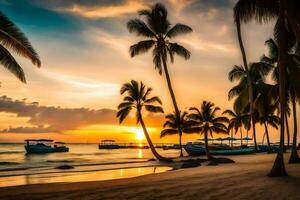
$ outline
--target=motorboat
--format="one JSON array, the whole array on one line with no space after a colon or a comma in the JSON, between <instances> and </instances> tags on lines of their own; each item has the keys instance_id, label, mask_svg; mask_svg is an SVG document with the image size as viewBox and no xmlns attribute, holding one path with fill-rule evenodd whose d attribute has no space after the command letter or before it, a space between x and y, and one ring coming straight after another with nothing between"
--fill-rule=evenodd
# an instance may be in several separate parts
<instances>
[{"instance_id":1,"label":"motorboat","mask_svg":"<svg viewBox=\"0 0 300 200\"><path fill-rule=\"evenodd\" d=\"M54 142L53 140L45 139L40 139L36 140L28 139L30 140L25 140L26 144L25 145L25 149L28 155L29 154L43 154L47 153L64 152L68 152L69 150L69 148L65 146L65 143L61 142L55 142L54 145L50 145Z\"/></svg>"}]
</instances>

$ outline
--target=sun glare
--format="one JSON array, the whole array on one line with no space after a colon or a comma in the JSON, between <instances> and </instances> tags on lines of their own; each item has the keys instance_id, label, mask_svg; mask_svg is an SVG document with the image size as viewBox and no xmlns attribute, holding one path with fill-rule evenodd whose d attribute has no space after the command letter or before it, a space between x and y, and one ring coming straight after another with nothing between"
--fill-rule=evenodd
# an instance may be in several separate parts
<instances>
[{"instance_id":1,"label":"sun glare","mask_svg":"<svg viewBox=\"0 0 300 200\"><path fill-rule=\"evenodd\" d=\"M137 127L134 131L134 132L136 135L136 139L140 141L144 139L144 134L142 129L138 128Z\"/></svg>"}]
</instances>

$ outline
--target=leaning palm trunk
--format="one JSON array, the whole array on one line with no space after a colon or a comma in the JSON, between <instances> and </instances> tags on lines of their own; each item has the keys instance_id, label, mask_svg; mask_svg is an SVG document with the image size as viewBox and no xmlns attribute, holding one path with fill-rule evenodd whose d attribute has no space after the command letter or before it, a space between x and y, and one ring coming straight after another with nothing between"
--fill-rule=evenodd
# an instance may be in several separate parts
<instances>
[{"instance_id":1,"label":"leaning palm trunk","mask_svg":"<svg viewBox=\"0 0 300 200\"><path fill-rule=\"evenodd\" d=\"M287 147L290 147L290 134L289 130L288 117L286 112L285 115L285 121L287 133Z\"/></svg>"},{"instance_id":2,"label":"leaning palm trunk","mask_svg":"<svg viewBox=\"0 0 300 200\"><path fill-rule=\"evenodd\" d=\"M236 21L237 30L239 43L242 55L244 66L247 73L247 78L248 90L250 109L250 113L252 124L253 134L255 149L255 151L257 151L257 147L256 134L255 122L253 108L254 104L253 91L252 82L251 78L249 74L249 72L246 55L242 39L240 25L240 20Z\"/></svg>"},{"instance_id":3,"label":"leaning palm trunk","mask_svg":"<svg viewBox=\"0 0 300 200\"><path fill-rule=\"evenodd\" d=\"M271 152L271 148L269 135L268 128L267 124L264 122L265 132L266 135L268 148L268 152Z\"/></svg>"},{"instance_id":4,"label":"leaning palm trunk","mask_svg":"<svg viewBox=\"0 0 300 200\"><path fill-rule=\"evenodd\" d=\"M163 66L167 82L168 87L172 100L173 105L175 110L175 112L177 116L177 118L180 118L180 114L176 100L174 92L172 86L169 74L167 67L167 64L165 59L163 58L166 57L162 55ZM183 156L182 150L181 139L180 141L180 145L181 151L180 156ZM178 126L178 129L179 135L182 135L182 131Z\"/></svg>"},{"instance_id":5,"label":"leaning palm trunk","mask_svg":"<svg viewBox=\"0 0 300 200\"><path fill-rule=\"evenodd\" d=\"M296 105L295 92L292 88L291 96L292 104L293 120L294 129L293 140L291 156L290 155L289 163L299 163L300 161L299 156L297 152L297 118Z\"/></svg>"},{"instance_id":6,"label":"leaning palm trunk","mask_svg":"<svg viewBox=\"0 0 300 200\"><path fill-rule=\"evenodd\" d=\"M171 159L165 158L163 156L159 155L154 146L151 140L147 130L141 114L139 110L138 113L141 125L143 129L144 134L146 138L150 148L154 156L160 161L171 161Z\"/></svg>"},{"instance_id":7,"label":"leaning palm trunk","mask_svg":"<svg viewBox=\"0 0 300 200\"><path fill-rule=\"evenodd\" d=\"M278 19L279 27L280 25L279 36L279 61L278 59L279 72L280 92L279 90L280 96L280 113L281 117L280 122L280 144L279 151L276 158L273 166L271 171L268 175L268 176L273 177L283 176L287 176L287 173L285 169L284 158L283 154L284 150L284 130L285 121L284 121L286 109L285 110L286 100L285 75L286 71L285 66L285 59L286 47L285 49L286 41L286 36L284 33L284 1L282 0L280 2L280 14Z\"/></svg>"}]
</instances>

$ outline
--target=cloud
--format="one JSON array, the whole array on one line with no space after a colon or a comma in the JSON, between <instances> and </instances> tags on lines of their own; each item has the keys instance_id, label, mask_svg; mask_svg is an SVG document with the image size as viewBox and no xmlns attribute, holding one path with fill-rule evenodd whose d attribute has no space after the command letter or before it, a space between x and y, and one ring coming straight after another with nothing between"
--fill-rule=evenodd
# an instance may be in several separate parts
<instances>
[{"instance_id":1,"label":"cloud","mask_svg":"<svg viewBox=\"0 0 300 200\"><path fill-rule=\"evenodd\" d=\"M7 129L0 130L0 133L49 133L53 132L60 133L60 131L52 128L50 127L39 126L33 127L27 127L19 126L21 127L17 127L15 128L11 127Z\"/></svg>"},{"instance_id":2,"label":"cloud","mask_svg":"<svg viewBox=\"0 0 300 200\"><path fill-rule=\"evenodd\" d=\"M77 108L65 108L49 106L40 106L38 102L27 103L25 99L21 100L14 100L3 95L0 99L0 112L13 113L17 115L17 117L29 117L28 123L32 125L32 126L9 127L8 129L0 130L0 133L61 133L67 130L75 130L84 127L94 125L118 125L118 121L116 117L116 111L112 109L105 109L107 108L99 109ZM153 126L160 126L162 121L163 115L157 115L149 114L144 118L148 125ZM136 125L134 118L130 117L126 121L125 125Z\"/></svg>"},{"instance_id":3,"label":"cloud","mask_svg":"<svg viewBox=\"0 0 300 200\"><path fill-rule=\"evenodd\" d=\"M76 14L84 17L91 18L105 18L121 16L125 14L135 13L138 10L145 8L146 5L142 1L138 0L128 0L118 4L110 5L97 4L91 5L76 4L76 3L69 7L58 9L60 10Z\"/></svg>"}]
</instances>

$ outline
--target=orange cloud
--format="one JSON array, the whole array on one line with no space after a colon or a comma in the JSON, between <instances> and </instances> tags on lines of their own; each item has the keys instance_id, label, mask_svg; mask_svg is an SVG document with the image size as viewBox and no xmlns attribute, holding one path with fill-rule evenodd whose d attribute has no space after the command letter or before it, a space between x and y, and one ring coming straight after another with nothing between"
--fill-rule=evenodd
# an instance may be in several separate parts
<instances>
[{"instance_id":1,"label":"orange cloud","mask_svg":"<svg viewBox=\"0 0 300 200\"><path fill-rule=\"evenodd\" d=\"M87 6L83 5L75 4L72 6L62 10L69 12L77 14L84 17L91 18L101 18L114 17L122 15L136 12L138 10L145 8L146 6L143 1L137 0L128 0L123 3L119 5L104 6L98 5L100 6Z\"/></svg>"}]
</instances>

